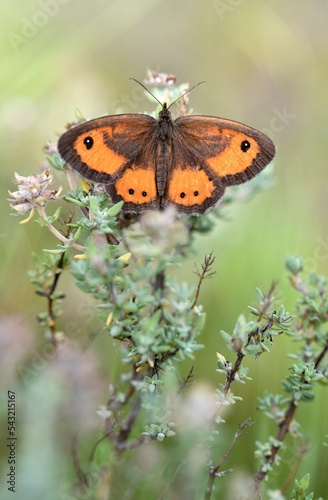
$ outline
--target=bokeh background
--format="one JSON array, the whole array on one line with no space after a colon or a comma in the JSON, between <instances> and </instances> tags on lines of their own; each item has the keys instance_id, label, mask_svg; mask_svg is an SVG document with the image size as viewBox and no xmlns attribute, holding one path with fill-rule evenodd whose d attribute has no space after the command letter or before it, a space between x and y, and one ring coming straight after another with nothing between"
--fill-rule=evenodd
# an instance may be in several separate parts
<instances>
[{"instance_id":1,"label":"bokeh background","mask_svg":"<svg viewBox=\"0 0 328 500\"><path fill-rule=\"evenodd\" d=\"M205 346L194 362L196 378L214 386L221 382L216 372L215 351L226 353L219 333L222 328L230 333L238 315L247 311L247 305L255 301L255 287L268 289L273 278L279 280L279 298L292 313L297 293L289 291L286 273L283 266L286 253L298 253L304 257L307 269L328 273L327 184L328 34L328 3L324 0L221 0L187 1L159 0L92 0L38 0L10 2L6 0L1 3L0 27L1 85L0 117L1 123L1 210L0 244L1 260L1 356L6 360L1 369L1 384L5 390L17 383L15 368L45 344L34 316L45 306L29 282L27 271L32 265L31 254L56 245L52 236L34 222L19 227L19 218L11 217L6 197L15 171L23 175L33 174L44 159L42 148L47 140L55 141L67 122L74 120L77 107L90 119L105 113L148 111L152 106L129 76L143 81L147 69L176 74L180 83L187 81L192 85L203 79L208 81L190 94L191 105L196 113L221 116L243 122L268 133L276 143L275 186L252 199L226 210L230 220L218 221L216 231L197 240L197 254L178 271L184 279L193 284L192 265L212 250L216 256L217 276L204 284L200 300L207 312L207 322L201 341ZM53 391L52 405L60 397L49 373L42 383L42 365L37 381L19 388L18 400L30 400L30 407L24 419L27 435L21 425L21 461L31 467L20 472L26 495L32 494L43 473L48 488L56 474L70 481L60 469L53 426L52 408L44 400L44 390ZM279 337L270 355L250 364L251 383L235 388L244 399L238 410L233 411L221 433L231 437L239 423L249 416L257 423L243 439L234 458L234 467L249 474L258 467L253 455L255 439L264 439L274 428L256 412L256 397L266 389L277 392L291 362L287 354L296 348L287 338ZM297 417L304 426L304 435L312 441L309 453L302 462L298 476L311 472L311 487L318 497L328 495L326 472L328 466L327 453L321 444L327 429L327 396L319 390L317 404L300 407ZM104 373L104 380L118 369L110 339L99 336L89 361L91 373ZM76 292L73 278L65 277L61 288L67 295L63 325L82 302L84 312L86 299ZM80 313L82 340L90 329L99 327L90 307L89 324ZM105 400L101 390L95 405ZM272 488L281 483L279 478L273 478ZM44 426L43 445L38 439ZM60 174L54 173L59 185L62 181ZM38 453L38 469L32 458ZM187 373L190 362L180 369ZM6 462L6 451L2 450L2 457ZM3 392L1 402L7 405Z\"/></svg>"}]
</instances>

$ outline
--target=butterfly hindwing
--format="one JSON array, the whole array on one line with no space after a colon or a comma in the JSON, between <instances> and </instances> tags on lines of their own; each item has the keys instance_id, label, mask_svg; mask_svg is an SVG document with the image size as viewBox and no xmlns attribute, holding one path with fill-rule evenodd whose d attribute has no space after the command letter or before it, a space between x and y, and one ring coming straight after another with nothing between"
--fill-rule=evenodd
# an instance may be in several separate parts
<instances>
[{"instance_id":1,"label":"butterfly hindwing","mask_svg":"<svg viewBox=\"0 0 328 500\"><path fill-rule=\"evenodd\" d=\"M124 211L131 213L139 213L144 211L157 209L160 205L160 201L157 192L155 173L155 169L150 166L133 164L125 170L120 178L116 183L106 185L106 190L114 203L124 200Z\"/></svg>"},{"instance_id":2,"label":"butterfly hindwing","mask_svg":"<svg viewBox=\"0 0 328 500\"><path fill-rule=\"evenodd\" d=\"M178 211L190 214L197 215L204 213L218 202L223 195L224 191L224 187L215 185L203 169L198 170L188 167L184 169L178 167L173 172L168 184L167 195L162 205L174 204Z\"/></svg>"},{"instance_id":3,"label":"butterfly hindwing","mask_svg":"<svg viewBox=\"0 0 328 500\"><path fill-rule=\"evenodd\" d=\"M204 213L211 207L215 205L223 195L225 187L220 183L216 183L212 177L206 172L201 156L195 152L190 152L191 146L187 147L179 133L177 131L173 147L171 164L168 170L167 187L162 202L163 206L171 204L175 205L178 211L190 214L200 214Z\"/></svg>"}]
</instances>

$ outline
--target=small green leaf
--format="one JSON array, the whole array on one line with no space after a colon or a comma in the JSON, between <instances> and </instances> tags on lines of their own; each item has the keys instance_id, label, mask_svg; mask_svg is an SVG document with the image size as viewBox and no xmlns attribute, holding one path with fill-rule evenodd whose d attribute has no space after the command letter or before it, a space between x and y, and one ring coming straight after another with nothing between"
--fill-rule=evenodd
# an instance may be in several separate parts
<instances>
[{"instance_id":1,"label":"small green leaf","mask_svg":"<svg viewBox=\"0 0 328 500\"><path fill-rule=\"evenodd\" d=\"M125 202L121 201L115 204L115 205L108 209L108 215L112 217L115 217L121 210L124 203Z\"/></svg>"},{"instance_id":2,"label":"small green leaf","mask_svg":"<svg viewBox=\"0 0 328 500\"><path fill-rule=\"evenodd\" d=\"M52 216L47 216L47 221L50 225L51 224L57 220L58 220L59 217L61 212L62 207L59 207Z\"/></svg>"}]
</instances>

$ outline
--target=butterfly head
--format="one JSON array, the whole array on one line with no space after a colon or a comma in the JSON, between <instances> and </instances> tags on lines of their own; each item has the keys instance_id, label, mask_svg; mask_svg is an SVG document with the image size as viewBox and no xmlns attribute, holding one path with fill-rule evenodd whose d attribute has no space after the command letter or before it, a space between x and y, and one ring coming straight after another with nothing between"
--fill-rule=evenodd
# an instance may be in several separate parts
<instances>
[{"instance_id":1,"label":"butterfly head","mask_svg":"<svg viewBox=\"0 0 328 500\"><path fill-rule=\"evenodd\" d=\"M163 103L162 106L162 108L159 113L158 118L160 122L162 121L166 121L171 119L171 113L169 110L170 105L169 108L167 104L168 103Z\"/></svg>"},{"instance_id":2,"label":"butterfly head","mask_svg":"<svg viewBox=\"0 0 328 500\"><path fill-rule=\"evenodd\" d=\"M173 105L187 94L191 92L194 88L198 87L200 84L205 83L205 81L201 81L199 82L195 85L188 89L172 102L168 106L166 102L162 103L145 85L136 79L134 78L129 78L139 84L140 86L144 88L147 93L149 94L159 103L162 108L160 112L159 113L159 119L160 121L164 119L165 120L170 119L171 115L172 114L168 111Z\"/></svg>"}]
</instances>

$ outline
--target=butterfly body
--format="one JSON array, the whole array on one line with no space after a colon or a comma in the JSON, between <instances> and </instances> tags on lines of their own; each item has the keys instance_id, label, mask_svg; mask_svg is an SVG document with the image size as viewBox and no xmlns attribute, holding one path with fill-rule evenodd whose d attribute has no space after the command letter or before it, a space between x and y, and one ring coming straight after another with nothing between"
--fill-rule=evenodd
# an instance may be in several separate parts
<instances>
[{"instance_id":1,"label":"butterfly body","mask_svg":"<svg viewBox=\"0 0 328 500\"><path fill-rule=\"evenodd\" d=\"M124 200L123 211L133 213L140 213L147 210L153 210L173 203L180 212L191 214L202 214L219 201L226 187L245 182L261 171L274 158L275 148L271 140L261 132L240 123L210 116L198 115L181 116L174 121L165 103L157 119L145 114L127 114L107 116L88 121L70 129L61 136L58 143L59 153L68 164L86 178L104 184L107 192L114 202Z\"/></svg>"}]
</instances>

